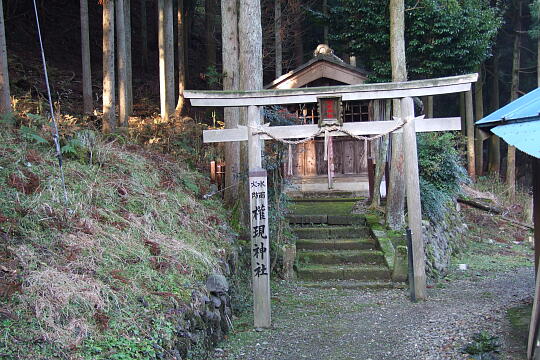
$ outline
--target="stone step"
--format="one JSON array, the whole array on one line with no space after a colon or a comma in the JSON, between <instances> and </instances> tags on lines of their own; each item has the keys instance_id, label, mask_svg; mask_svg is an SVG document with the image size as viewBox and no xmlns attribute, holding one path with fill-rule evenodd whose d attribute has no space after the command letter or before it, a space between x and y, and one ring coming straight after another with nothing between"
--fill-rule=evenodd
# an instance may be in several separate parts
<instances>
[{"instance_id":1,"label":"stone step","mask_svg":"<svg viewBox=\"0 0 540 360\"><path fill-rule=\"evenodd\" d=\"M294 234L300 239L337 239L341 238L344 239L357 237L360 238L366 238L370 236L369 228L362 226L321 226L317 227L315 226L313 227L294 227L293 230Z\"/></svg>"},{"instance_id":2,"label":"stone step","mask_svg":"<svg viewBox=\"0 0 540 360\"><path fill-rule=\"evenodd\" d=\"M296 242L297 250L365 250L375 250L377 246L374 240L368 238L364 239L298 239Z\"/></svg>"},{"instance_id":3,"label":"stone step","mask_svg":"<svg viewBox=\"0 0 540 360\"><path fill-rule=\"evenodd\" d=\"M292 215L288 215L287 218L288 222L292 225L316 225L320 224L333 225L366 225L366 221L364 216L358 215L328 215L324 214L320 215L298 215L294 214Z\"/></svg>"},{"instance_id":4,"label":"stone step","mask_svg":"<svg viewBox=\"0 0 540 360\"><path fill-rule=\"evenodd\" d=\"M381 280L390 281L390 272L388 268L384 266L374 265L304 265L299 267L298 272L298 278L304 280Z\"/></svg>"},{"instance_id":5,"label":"stone step","mask_svg":"<svg viewBox=\"0 0 540 360\"><path fill-rule=\"evenodd\" d=\"M343 250L321 251L306 250L298 252L298 258L300 263L305 264L342 264L385 265L385 260L382 251L368 250Z\"/></svg>"}]
</instances>

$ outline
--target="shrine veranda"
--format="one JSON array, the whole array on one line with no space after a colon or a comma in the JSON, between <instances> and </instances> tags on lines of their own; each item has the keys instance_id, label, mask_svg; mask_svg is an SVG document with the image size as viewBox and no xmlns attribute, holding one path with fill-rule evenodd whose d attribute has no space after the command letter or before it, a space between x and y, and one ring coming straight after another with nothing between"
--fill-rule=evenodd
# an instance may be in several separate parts
<instances>
[{"instance_id":1,"label":"shrine veranda","mask_svg":"<svg viewBox=\"0 0 540 360\"><path fill-rule=\"evenodd\" d=\"M417 299L425 299L425 263L422 237L420 196L416 136L416 132L445 131L461 130L461 117L426 119L422 117L415 118L412 97L429 96L465 92L470 93L472 83L477 81L478 74L471 74L444 78L393 83L352 85L312 88L277 90L239 91L184 91L184 97L191 100L191 106L247 107L248 124L234 129L212 130L204 131L202 140L206 143L217 142L248 141L251 250L254 310L254 327L259 328L271 327L269 236L268 216L267 179L266 172L262 167L262 151L261 140L275 140L289 143L318 135L326 138L336 136L371 137L399 131L403 134L408 221L412 234L412 249L414 280L413 293ZM262 124L262 114L260 106L323 102L328 99L337 99L336 101L388 99L399 99L401 103L401 117L387 120L356 123L342 123L339 118L338 108L332 108L326 101L322 112L331 116L315 125L270 126ZM467 115L467 129L472 126L472 118ZM473 135L468 131L469 144Z\"/></svg>"}]
</instances>

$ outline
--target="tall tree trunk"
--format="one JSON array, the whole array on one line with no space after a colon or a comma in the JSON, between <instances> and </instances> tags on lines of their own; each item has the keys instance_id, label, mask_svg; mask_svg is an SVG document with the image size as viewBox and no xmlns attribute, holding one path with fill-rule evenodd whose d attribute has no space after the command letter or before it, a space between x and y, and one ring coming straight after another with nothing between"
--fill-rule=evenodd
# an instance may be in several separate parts
<instances>
[{"instance_id":1,"label":"tall tree trunk","mask_svg":"<svg viewBox=\"0 0 540 360\"><path fill-rule=\"evenodd\" d=\"M124 0L116 0L116 19L117 41L118 84L118 86L119 120L118 118L119 125L123 131L127 130L128 124L128 103L127 80L127 62L125 14Z\"/></svg>"},{"instance_id":2,"label":"tall tree trunk","mask_svg":"<svg viewBox=\"0 0 540 360\"><path fill-rule=\"evenodd\" d=\"M238 2L235 0L221 0L222 28L222 52L223 74L223 90L239 90L240 79L239 76L239 49L238 26ZM225 202L232 207L239 198L240 158L240 146L239 142L227 142L225 145L225 158L226 164L225 185L226 189L224 194ZM237 128L240 115L240 108L225 107L224 110L224 116L225 128Z\"/></svg>"},{"instance_id":3,"label":"tall tree trunk","mask_svg":"<svg viewBox=\"0 0 540 360\"><path fill-rule=\"evenodd\" d=\"M521 18L522 0L514 0L515 8L514 28L515 32L513 51L512 76L511 87L510 101L513 101L519 97L520 65L521 49ZM515 198L516 176L516 149L514 146L508 145L507 160L507 165L506 180L511 198Z\"/></svg>"},{"instance_id":4,"label":"tall tree trunk","mask_svg":"<svg viewBox=\"0 0 540 360\"><path fill-rule=\"evenodd\" d=\"M404 213L405 197L404 168L403 141L403 137L402 133L395 133L391 135L391 144L392 149L390 170L389 187L387 196L386 215L386 221L388 226L392 229L402 229L405 223ZM404 0L390 0L390 42L392 74L392 80L395 82L407 81L404 32ZM401 117L401 109L399 100L393 100L393 117Z\"/></svg>"},{"instance_id":5,"label":"tall tree trunk","mask_svg":"<svg viewBox=\"0 0 540 360\"><path fill-rule=\"evenodd\" d=\"M537 87L540 87L540 34L538 34L537 43ZM535 5L537 7L536 11L537 13L537 17L536 22L537 20L537 25L539 28L539 33L540 31L540 0L536 0Z\"/></svg>"},{"instance_id":6,"label":"tall tree trunk","mask_svg":"<svg viewBox=\"0 0 540 360\"><path fill-rule=\"evenodd\" d=\"M239 64L240 86L241 90L259 90L263 88L262 40L261 11L259 0L242 0L239 6ZM248 154L246 141L241 144L241 174L247 174L248 169L244 168L248 163ZM243 205L249 204L247 188L247 180L243 180L240 189L244 194L244 200L239 203ZM249 207L241 210L243 217L244 224L249 224L250 218L248 213ZM247 125L248 120L245 112L241 117L242 125Z\"/></svg>"},{"instance_id":7,"label":"tall tree trunk","mask_svg":"<svg viewBox=\"0 0 540 360\"><path fill-rule=\"evenodd\" d=\"M104 133L114 132L116 130L115 107L115 43L114 38L115 34L114 15L114 0L103 0L103 118L102 129Z\"/></svg>"},{"instance_id":8,"label":"tall tree trunk","mask_svg":"<svg viewBox=\"0 0 540 360\"><path fill-rule=\"evenodd\" d=\"M190 81L189 62L189 54L191 33L193 32L193 28L195 9L196 3L193 1L189 1L186 3L184 3L184 17L185 21L184 32L184 37L185 59L185 80L186 86L189 86Z\"/></svg>"},{"instance_id":9,"label":"tall tree trunk","mask_svg":"<svg viewBox=\"0 0 540 360\"><path fill-rule=\"evenodd\" d=\"M182 113L184 106L185 75L186 70L185 57L185 30L184 7L184 0L178 0L177 19L177 40L178 42L177 46L178 52L177 56L178 62L178 88L179 94L176 109L176 113L179 118Z\"/></svg>"},{"instance_id":10,"label":"tall tree trunk","mask_svg":"<svg viewBox=\"0 0 540 360\"><path fill-rule=\"evenodd\" d=\"M323 30L323 38L324 44L329 44L329 26L326 24L325 23ZM323 0L323 13L325 16L325 22L328 15L328 0Z\"/></svg>"},{"instance_id":11,"label":"tall tree trunk","mask_svg":"<svg viewBox=\"0 0 540 360\"><path fill-rule=\"evenodd\" d=\"M304 63L303 30L302 11L301 4L301 0L290 0L289 3L291 11L294 15L293 31L294 53L295 65L296 67L300 66Z\"/></svg>"},{"instance_id":12,"label":"tall tree trunk","mask_svg":"<svg viewBox=\"0 0 540 360\"><path fill-rule=\"evenodd\" d=\"M140 0L140 22L141 54L141 64L144 71L148 71L148 42L147 21L147 5L146 7L147 1L145 0Z\"/></svg>"},{"instance_id":13,"label":"tall tree trunk","mask_svg":"<svg viewBox=\"0 0 540 360\"><path fill-rule=\"evenodd\" d=\"M126 50L126 59L127 81L127 98L128 96L127 111L129 117L133 112L133 101L132 60L132 37L131 14L131 0L124 0L125 14L125 28Z\"/></svg>"},{"instance_id":14,"label":"tall tree trunk","mask_svg":"<svg viewBox=\"0 0 540 360\"><path fill-rule=\"evenodd\" d=\"M275 19L274 23L275 41L275 79L279 78L282 74L283 70L282 69L283 58L282 37L282 10L281 8L282 4L282 0L275 0L274 3L275 9L274 13Z\"/></svg>"},{"instance_id":15,"label":"tall tree trunk","mask_svg":"<svg viewBox=\"0 0 540 360\"><path fill-rule=\"evenodd\" d=\"M205 0L205 5L206 37L206 49L207 63L207 67L216 66L217 62L216 44L215 35L216 14L216 10L217 4L214 0Z\"/></svg>"},{"instance_id":16,"label":"tall tree trunk","mask_svg":"<svg viewBox=\"0 0 540 360\"><path fill-rule=\"evenodd\" d=\"M484 117L483 94L484 74L483 76L482 65L478 67L479 78L476 84L474 85L475 89L475 116L476 122ZM483 174L483 169L484 165L483 158L483 141L477 128L475 128L475 153L476 175L481 177Z\"/></svg>"},{"instance_id":17,"label":"tall tree trunk","mask_svg":"<svg viewBox=\"0 0 540 360\"><path fill-rule=\"evenodd\" d=\"M88 1L89 0L80 0L80 10L81 32L81 46L82 74L83 96L83 112L87 115L92 114L93 110L92 82L91 73L91 58L90 54L89 31Z\"/></svg>"},{"instance_id":18,"label":"tall tree trunk","mask_svg":"<svg viewBox=\"0 0 540 360\"><path fill-rule=\"evenodd\" d=\"M175 106L174 69L174 57L173 42L174 44L172 13L173 11L172 0L158 0L158 35L159 57L160 83L161 115L162 119L167 120L172 116Z\"/></svg>"},{"instance_id":19,"label":"tall tree trunk","mask_svg":"<svg viewBox=\"0 0 540 360\"><path fill-rule=\"evenodd\" d=\"M12 111L11 107L8 65L7 52L5 32L5 28L2 1L0 1L0 114L8 113Z\"/></svg>"},{"instance_id":20,"label":"tall tree trunk","mask_svg":"<svg viewBox=\"0 0 540 360\"><path fill-rule=\"evenodd\" d=\"M494 55L492 59L492 69L493 73L491 77L490 96L490 100L491 112L498 110L500 106L499 103L499 98L500 94L499 87L499 56L498 51L494 50L497 51ZM488 170L490 174L496 174L498 177L500 174L500 155L500 138L492 133L489 140L489 157Z\"/></svg>"}]
</instances>

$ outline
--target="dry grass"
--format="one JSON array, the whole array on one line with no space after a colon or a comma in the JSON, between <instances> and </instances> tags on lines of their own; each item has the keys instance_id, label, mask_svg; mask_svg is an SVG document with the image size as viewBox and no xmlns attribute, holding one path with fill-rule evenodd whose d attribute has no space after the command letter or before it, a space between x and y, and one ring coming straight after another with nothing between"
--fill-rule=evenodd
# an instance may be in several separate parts
<instances>
[{"instance_id":1,"label":"dry grass","mask_svg":"<svg viewBox=\"0 0 540 360\"><path fill-rule=\"evenodd\" d=\"M111 291L100 282L88 275L75 274L67 269L64 270L48 267L41 270L28 273L23 288L23 292L28 295L21 297L22 302L32 309L36 317L45 328L43 335L45 340L77 347L93 326L89 322L96 310L103 311L107 305L107 294Z\"/></svg>"},{"instance_id":2,"label":"dry grass","mask_svg":"<svg viewBox=\"0 0 540 360\"><path fill-rule=\"evenodd\" d=\"M470 191L474 191L474 197L491 201L496 205L504 210L502 215L518 221L529 223L531 222L530 218L532 213L532 195L529 188L528 190L518 186L513 197L508 186L497 177L493 176L487 176L485 177L480 177L477 182L475 188L476 190L470 189Z\"/></svg>"},{"instance_id":3,"label":"dry grass","mask_svg":"<svg viewBox=\"0 0 540 360\"><path fill-rule=\"evenodd\" d=\"M0 353L16 353L31 357L52 358L46 350L76 356L89 337L96 341L106 334L128 338L135 327L140 333L152 334L153 320L190 298L192 290L209 273L220 270L219 261L227 254L232 234L226 224L224 211L218 203L207 200L203 202L196 199L207 184L205 179L171 157L150 152L138 146L123 146L95 138L92 143L91 156L65 161L66 184L70 203L64 207L57 168L51 147L38 146L20 137L16 128L0 134L0 183L13 186L0 186L0 234L16 267L13 277L21 280L20 285L5 282L16 287L15 291L2 288L4 283L0 280L0 294L10 295L0 298L0 308L20 316L0 327ZM29 171L39 176L39 187L25 185L32 181ZM50 350L34 346L36 337L43 340Z\"/></svg>"}]
</instances>

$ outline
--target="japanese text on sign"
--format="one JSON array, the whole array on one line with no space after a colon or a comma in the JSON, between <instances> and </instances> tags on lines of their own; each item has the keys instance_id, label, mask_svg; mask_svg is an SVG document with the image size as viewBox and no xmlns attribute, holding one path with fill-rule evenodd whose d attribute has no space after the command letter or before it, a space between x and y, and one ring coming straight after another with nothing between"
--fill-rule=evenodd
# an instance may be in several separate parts
<instances>
[{"instance_id":1,"label":"japanese text on sign","mask_svg":"<svg viewBox=\"0 0 540 360\"><path fill-rule=\"evenodd\" d=\"M269 276L268 270L269 268L269 239L267 191L267 181L265 176L250 177L249 185L250 191L251 236L252 240L252 269L254 278L259 278L263 276Z\"/></svg>"}]
</instances>

